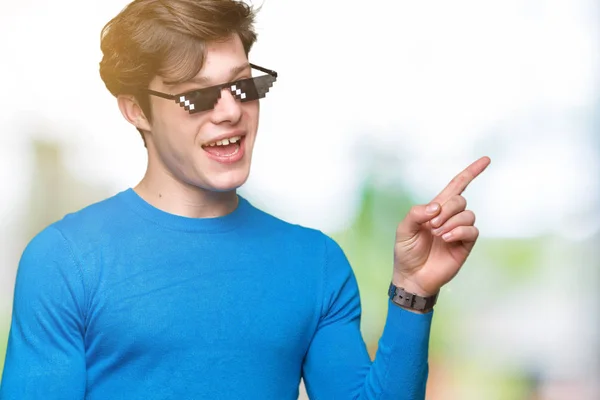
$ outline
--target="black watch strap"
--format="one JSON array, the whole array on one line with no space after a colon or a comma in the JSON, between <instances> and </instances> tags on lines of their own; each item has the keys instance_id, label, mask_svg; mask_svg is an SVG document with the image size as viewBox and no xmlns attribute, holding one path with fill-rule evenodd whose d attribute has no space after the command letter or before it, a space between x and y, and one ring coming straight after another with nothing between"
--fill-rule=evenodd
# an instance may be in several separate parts
<instances>
[{"instance_id":1,"label":"black watch strap","mask_svg":"<svg viewBox=\"0 0 600 400\"><path fill-rule=\"evenodd\" d=\"M396 304L402 307L418 311L425 312L430 311L434 306L436 304L439 292L432 296L428 297L419 296L415 294L407 292L402 288L397 287L391 282L388 293L389 298Z\"/></svg>"}]
</instances>

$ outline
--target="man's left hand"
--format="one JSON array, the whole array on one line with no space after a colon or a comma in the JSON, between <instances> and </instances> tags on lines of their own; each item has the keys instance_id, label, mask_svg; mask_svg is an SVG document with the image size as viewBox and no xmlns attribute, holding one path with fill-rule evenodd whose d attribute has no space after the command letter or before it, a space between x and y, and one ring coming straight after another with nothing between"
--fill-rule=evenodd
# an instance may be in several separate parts
<instances>
[{"instance_id":1,"label":"man's left hand","mask_svg":"<svg viewBox=\"0 0 600 400\"><path fill-rule=\"evenodd\" d=\"M479 232L475 225L475 214L466 208L467 203L462 194L472 180L484 171L491 161L488 157L482 157L456 176L428 205L415 205L397 228L394 250L394 268L393 281L396 286L402 287L408 292L427 297L435 294L457 274L475 245Z\"/></svg>"}]
</instances>

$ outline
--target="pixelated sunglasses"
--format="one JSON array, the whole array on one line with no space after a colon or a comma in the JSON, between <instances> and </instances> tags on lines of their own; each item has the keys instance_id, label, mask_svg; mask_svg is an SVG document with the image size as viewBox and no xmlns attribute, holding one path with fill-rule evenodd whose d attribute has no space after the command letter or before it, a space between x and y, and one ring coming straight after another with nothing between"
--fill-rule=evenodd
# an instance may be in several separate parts
<instances>
[{"instance_id":1,"label":"pixelated sunglasses","mask_svg":"<svg viewBox=\"0 0 600 400\"><path fill-rule=\"evenodd\" d=\"M257 100L264 97L277 78L277 72L252 64L250 64L251 68L261 71L267 74L258 77L248 78L204 88L189 91L179 94L173 95L152 90L146 89L147 93L152 95L171 100L173 100L191 114L213 109L217 103L221 96L222 90L228 89L236 100L243 102L247 102Z\"/></svg>"}]
</instances>

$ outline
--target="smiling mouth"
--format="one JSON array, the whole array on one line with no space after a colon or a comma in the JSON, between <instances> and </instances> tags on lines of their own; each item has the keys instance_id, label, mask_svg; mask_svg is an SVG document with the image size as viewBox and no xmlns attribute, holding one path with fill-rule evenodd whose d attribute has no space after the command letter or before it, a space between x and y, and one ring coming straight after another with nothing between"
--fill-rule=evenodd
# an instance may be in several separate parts
<instances>
[{"instance_id":1,"label":"smiling mouth","mask_svg":"<svg viewBox=\"0 0 600 400\"><path fill-rule=\"evenodd\" d=\"M228 146L227 145L234 143L232 144L234 144L241 141L242 137L243 136L234 136L229 138L210 143L203 145L203 147Z\"/></svg>"},{"instance_id":2,"label":"smiling mouth","mask_svg":"<svg viewBox=\"0 0 600 400\"><path fill-rule=\"evenodd\" d=\"M228 157L235 156L240 150L244 137L242 136L236 136L231 138L207 144L201 146L205 151L215 156L220 157Z\"/></svg>"}]
</instances>

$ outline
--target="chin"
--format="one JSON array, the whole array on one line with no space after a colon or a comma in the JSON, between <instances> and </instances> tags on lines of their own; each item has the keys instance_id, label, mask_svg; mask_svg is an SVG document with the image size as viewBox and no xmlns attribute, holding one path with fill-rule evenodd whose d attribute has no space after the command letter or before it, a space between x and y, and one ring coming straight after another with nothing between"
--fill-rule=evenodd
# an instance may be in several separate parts
<instances>
[{"instance_id":1,"label":"chin","mask_svg":"<svg viewBox=\"0 0 600 400\"><path fill-rule=\"evenodd\" d=\"M206 187L212 191L219 192L226 192L233 191L237 189L243 185L247 180L250 172L246 169L238 171L232 171L227 173L223 173L219 176L207 177L210 179L206 179Z\"/></svg>"}]
</instances>

